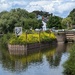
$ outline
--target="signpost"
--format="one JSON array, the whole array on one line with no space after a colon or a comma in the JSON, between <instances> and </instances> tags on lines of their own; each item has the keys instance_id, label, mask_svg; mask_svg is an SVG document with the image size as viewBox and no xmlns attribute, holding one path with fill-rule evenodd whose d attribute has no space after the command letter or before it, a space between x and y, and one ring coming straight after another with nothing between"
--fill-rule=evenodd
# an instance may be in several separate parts
<instances>
[{"instance_id":1,"label":"signpost","mask_svg":"<svg viewBox=\"0 0 75 75\"><path fill-rule=\"evenodd\" d=\"M15 34L16 36L20 36L22 33L22 27L15 27Z\"/></svg>"}]
</instances>

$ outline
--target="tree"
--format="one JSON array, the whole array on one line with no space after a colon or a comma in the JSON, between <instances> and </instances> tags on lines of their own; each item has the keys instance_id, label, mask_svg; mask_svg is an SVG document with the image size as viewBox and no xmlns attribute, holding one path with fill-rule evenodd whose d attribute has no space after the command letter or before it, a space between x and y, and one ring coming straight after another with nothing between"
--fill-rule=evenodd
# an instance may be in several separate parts
<instances>
[{"instance_id":1,"label":"tree","mask_svg":"<svg viewBox=\"0 0 75 75\"><path fill-rule=\"evenodd\" d=\"M33 13L37 14L35 15L40 15L46 17L50 15L49 12L41 11L33 11Z\"/></svg>"},{"instance_id":2,"label":"tree","mask_svg":"<svg viewBox=\"0 0 75 75\"><path fill-rule=\"evenodd\" d=\"M42 28L43 24L42 25L42 20L40 20L42 19L38 20L38 24L37 28L40 28L38 29Z\"/></svg>"},{"instance_id":3,"label":"tree","mask_svg":"<svg viewBox=\"0 0 75 75\"><path fill-rule=\"evenodd\" d=\"M24 23L23 28L27 29L34 28L32 29L38 28L38 23L37 19L24 19Z\"/></svg>"},{"instance_id":4,"label":"tree","mask_svg":"<svg viewBox=\"0 0 75 75\"><path fill-rule=\"evenodd\" d=\"M19 26L23 27L25 29L30 29L32 27L34 29L38 27L39 25L37 18L36 20L36 15L34 13L30 13L27 11L23 9L17 8L19 9L12 9L12 10L8 12L4 12L6 11L0 13L0 26L2 29L3 34L4 33L13 32L14 28L14 27Z\"/></svg>"},{"instance_id":5,"label":"tree","mask_svg":"<svg viewBox=\"0 0 75 75\"><path fill-rule=\"evenodd\" d=\"M33 19L36 18L36 14L34 13L29 13L29 17Z\"/></svg>"},{"instance_id":6,"label":"tree","mask_svg":"<svg viewBox=\"0 0 75 75\"><path fill-rule=\"evenodd\" d=\"M67 18L62 19L61 24L62 24L62 28L67 28L68 29L72 28L72 22L71 17L67 17Z\"/></svg>"},{"instance_id":7,"label":"tree","mask_svg":"<svg viewBox=\"0 0 75 75\"><path fill-rule=\"evenodd\" d=\"M70 17L72 21L72 25L75 25L75 9L73 9L68 16L69 17Z\"/></svg>"},{"instance_id":8,"label":"tree","mask_svg":"<svg viewBox=\"0 0 75 75\"><path fill-rule=\"evenodd\" d=\"M61 25L61 20L63 19L57 16L54 16L51 14L47 23L47 27L50 28L54 27L58 29L62 28Z\"/></svg>"}]
</instances>

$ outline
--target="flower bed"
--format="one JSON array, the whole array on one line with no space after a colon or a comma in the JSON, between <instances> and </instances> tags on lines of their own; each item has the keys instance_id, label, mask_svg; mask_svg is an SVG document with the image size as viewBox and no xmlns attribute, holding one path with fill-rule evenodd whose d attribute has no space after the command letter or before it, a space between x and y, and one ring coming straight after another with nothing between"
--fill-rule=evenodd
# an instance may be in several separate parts
<instances>
[{"instance_id":1,"label":"flower bed","mask_svg":"<svg viewBox=\"0 0 75 75\"><path fill-rule=\"evenodd\" d=\"M15 43L15 45L19 44L20 45L24 45L34 43L45 42L49 42L56 39L55 35L52 33L41 32L41 33L25 34L26 33L24 33L18 37L17 38L14 34L12 38L10 38L9 43L10 44L14 45Z\"/></svg>"},{"instance_id":2,"label":"flower bed","mask_svg":"<svg viewBox=\"0 0 75 75\"><path fill-rule=\"evenodd\" d=\"M17 37L14 35L11 39L10 37L8 47L10 54L14 54L12 53L17 54L15 53L19 54L21 53L19 52L24 52L20 54L23 54L23 53L26 54L27 52L27 50L32 50L33 49L40 48L41 46L41 48L49 46L53 43L54 40L56 43L55 39L56 41L56 38L54 34L52 33L41 32L41 33L27 34L24 33L18 37Z\"/></svg>"}]
</instances>

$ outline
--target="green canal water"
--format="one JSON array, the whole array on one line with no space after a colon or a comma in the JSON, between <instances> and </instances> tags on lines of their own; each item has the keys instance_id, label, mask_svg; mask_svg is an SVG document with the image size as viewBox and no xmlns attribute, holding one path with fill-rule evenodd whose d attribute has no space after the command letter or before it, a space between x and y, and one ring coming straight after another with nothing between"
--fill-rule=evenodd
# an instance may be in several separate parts
<instances>
[{"instance_id":1,"label":"green canal water","mask_svg":"<svg viewBox=\"0 0 75 75\"><path fill-rule=\"evenodd\" d=\"M47 49L48 48L41 50L36 50L36 49L33 51L29 51L28 55L26 56L16 56L10 55L8 50L7 49L7 48L1 46L0 49L0 75L63 75L63 68L62 64L68 59L69 54L68 52L71 47L73 44L58 44L57 47L51 47Z\"/></svg>"}]
</instances>

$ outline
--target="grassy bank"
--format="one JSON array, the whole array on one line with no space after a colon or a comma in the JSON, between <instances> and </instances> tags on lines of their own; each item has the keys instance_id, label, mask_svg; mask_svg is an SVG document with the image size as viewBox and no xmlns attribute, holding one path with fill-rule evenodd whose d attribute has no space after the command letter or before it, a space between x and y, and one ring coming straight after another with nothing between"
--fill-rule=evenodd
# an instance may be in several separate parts
<instances>
[{"instance_id":1,"label":"grassy bank","mask_svg":"<svg viewBox=\"0 0 75 75\"><path fill-rule=\"evenodd\" d=\"M1 40L1 43L6 44L4 45L9 44L7 43L14 45L12 44L18 45L16 44L23 45L32 43L36 43L41 42L42 43L46 42L50 42L56 39L55 35L51 32L52 33L48 32L39 32L41 33L36 32L32 31L34 32L26 33L25 32L21 34L21 35L17 37L16 35L11 33L5 34L3 36L0 40Z\"/></svg>"},{"instance_id":2,"label":"grassy bank","mask_svg":"<svg viewBox=\"0 0 75 75\"><path fill-rule=\"evenodd\" d=\"M69 52L70 52L70 55L68 59L64 64L63 67L64 65L64 73L63 71L64 75L75 75L75 45L73 45L73 46Z\"/></svg>"}]
</instances>

